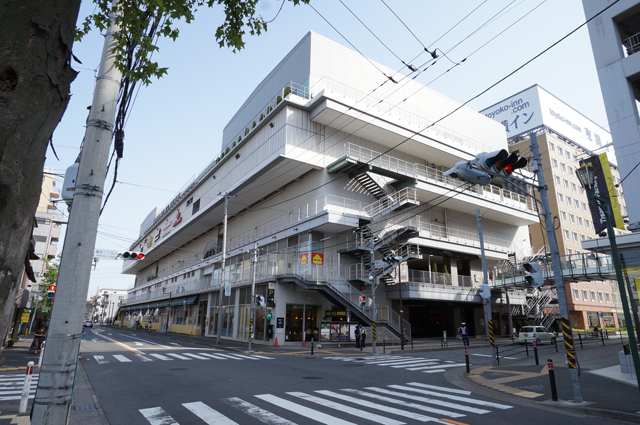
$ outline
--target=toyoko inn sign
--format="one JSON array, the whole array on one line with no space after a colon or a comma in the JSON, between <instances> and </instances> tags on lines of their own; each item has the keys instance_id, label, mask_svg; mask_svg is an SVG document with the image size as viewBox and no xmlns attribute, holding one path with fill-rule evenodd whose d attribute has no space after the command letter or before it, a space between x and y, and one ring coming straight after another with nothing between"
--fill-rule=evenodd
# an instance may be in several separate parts
<instances>
[{"instance_id":1,"label":"toyoko inn sign","mask_svg":"<svg viewBox=\"0 0 640 425\"><path fill-rule=\"evenodd\" d=\"M604 129L539 86L535 85L512 96L479 112L504 125L509 138L524 134L537 127L544 125L552 129L557 133L592 151L611 143L611 137L608 131ZM609 160L613 160L613 147L598 152L608 152Z\"/></svg>"}]
</instances>

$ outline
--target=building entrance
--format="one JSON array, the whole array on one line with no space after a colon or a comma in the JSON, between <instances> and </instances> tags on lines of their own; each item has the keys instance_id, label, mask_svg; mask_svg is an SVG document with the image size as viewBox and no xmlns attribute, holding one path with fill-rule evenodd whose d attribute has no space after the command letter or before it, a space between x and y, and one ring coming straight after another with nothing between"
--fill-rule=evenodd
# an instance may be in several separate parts
<instances>
[{"instance_id":1,"label":"building entrance","mask_svg":"<svg viewBox=\"0 0 640 425\"><path fill-rule=\"evenodd\" d=\"M313 337L318 335L318 315L319 307L315 305L301 305L287 304L286 308L285 329L285 341L302 341L304 340L311 341Z\"/></svg>"}]
</instances>

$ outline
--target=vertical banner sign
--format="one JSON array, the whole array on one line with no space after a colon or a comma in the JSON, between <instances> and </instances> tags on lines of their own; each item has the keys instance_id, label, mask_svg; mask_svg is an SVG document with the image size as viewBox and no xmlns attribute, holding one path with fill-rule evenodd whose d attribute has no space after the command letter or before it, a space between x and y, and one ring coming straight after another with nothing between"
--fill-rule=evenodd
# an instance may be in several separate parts
<instances>
[{"instance_id":1,"label":"vertical banner sign","mask_svg":"<svg viewBox=\"0 0 640 425\"><path fill-rule=\"evenodd\" d=\"M594 167L594 185L593 192L595 196L604 196L606 201L613 227L623 230L625 229L615 186L608 159L606 153L593 156L582 162ZM605 213L597 204L595 200L589 199L589 205L596 234L606 230L607 226Z\"/></svg>"},{"instance_id":2,"label":"vertical banner sign","mask_svg":"<svg viewBox=\"0 0 640 425\"><path fill-rule=\"evenodd\" d=\"M568 317L561 317L563 336L565 345L568 368L572 369L577 369L577 364L575 350L571 327L570 322Z\"/></svg>"},{"instance_id":3,"label":"vertical banner sign","mask_svg":"<svg viewBox=\"0 0 640 425\"><path fill-rule=\"evenodd\" d=\"M231 282L225 282L225 289L224 296L230 296L231 294Z\"/></svg>"},{"instance_id":4,"label":"vertical banner sign","mask_svg":"<svg viewBox=\"0 0 640 425\"><path fill-rule=\"evenodd\" d=\"M275 307L275 289L269 288L267 291L267 296L266 300L268 308L269 307Z\"/></svg>"}]
</instances>

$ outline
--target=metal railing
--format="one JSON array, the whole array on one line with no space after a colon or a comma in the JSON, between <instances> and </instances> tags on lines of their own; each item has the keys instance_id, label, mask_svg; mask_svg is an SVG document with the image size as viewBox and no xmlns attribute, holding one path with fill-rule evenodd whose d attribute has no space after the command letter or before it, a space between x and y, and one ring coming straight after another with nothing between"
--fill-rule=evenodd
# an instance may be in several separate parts
<instances>
[{"instance_id":1,"label":"metal railing","mask_svg":"<svg viewBox=\"0 0 640 425\"><path fill-rule=\"evenodd\" d=\"M371 204L364 207L363 210L366 215L370 217L374 217L385 212L390 212L392 208L410 202L415 204L418 203L417 198L417 190L413 188L405 188L404 190L387 195Z\"/></svg>"},{"instance_id":2,"label":"metal railing","mask_svg":"<svg viewBox=\"0 0 640 425\"><path fill-rule=\"evenodd\" d=\"M446 286L473 287L474 285L472 277L468 276L458 275L454 276L450 274L444 273L432 272L420 270L409 270L409 283L420 284L441 285Z\"/></svg>"},{"instance_id":3,"label":"metal railing","mask_svg":"<svg viewBox=\"0 0 640 425\"><path fill-rule=\"evenodd\" d=\"M640 33L636 34L635 34L628 38L622 41L622 43L626 49L627 55L629 56L639 51L640 49Z\"/></svg>"},{"instance_id":4,"label":"metal railing","mask_svg":"<svg viewBox=\"0 0 640 425\"><path fill-rule=\"evenodd\" d=\"M449 226L440 225L440 224L429 223L423 220L420 225L419 230L420 236L434 239L438 239L469 246L480 247L480 242L478 233L470 232L453 228ZM515 250L511 241L506 240L495 237L485 235L484 238L485 249L494 250L504 252L512 252Z\"/></svg>"}]
</instances>

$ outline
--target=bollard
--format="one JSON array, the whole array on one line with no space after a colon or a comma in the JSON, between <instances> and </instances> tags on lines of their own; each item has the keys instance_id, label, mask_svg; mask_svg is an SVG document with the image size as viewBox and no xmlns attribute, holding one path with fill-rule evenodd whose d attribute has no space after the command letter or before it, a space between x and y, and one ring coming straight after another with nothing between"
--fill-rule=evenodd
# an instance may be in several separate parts
<instances>
[{"instance_id":1,"label":"bollard","mask_svg":"<svg viewBox=\"0 0 640 425\"><path fill-rule=\"evenodd\" d=\"M548 365L550 384L551 392L553 401L558 401L554 372L553 361L552 359L548 359Z\"/></svg>"},{"instance_id":2,"label":"bollard","mask_svg":"<svg viewBox=\"0 0 640 425\"><path fill-rule=\"evenodd\" d=\"M31 384L34 362L30 361L27 366L25 379L20 403L19 408L19 413L26 413L26 412Z\"/></svg>"},{"instance_id":3,"label":"bollard","mask_svg":"<svg viewBox=\"0 0 640 425\"><path fill-rule=\"evenodd\" d=\"M581 348L584 348L582 342L581 334L578 332L579 341Z\"/></svg>"},{"instance_id":4,"label":"bollard","mask_svg":"<svg viewBox=\"0 0 640 425\"><path fill-rule=\"evenodd\" d=\"M383 354L386 354L386 340L383 340Z\"/></svg>"},{"instance_id":5,"label":"bollard","mask_svg":"<svg viewBox=\"0 0 640 425\"><path fill-rule=\"evenodd\" d=\"M497 344L495 347L496 358L496 362L498 366L500 365L500 361L499 348Z\"/></svg>"},{"instance_id":6,"label":"bollard","mask_svg":"<svg viewBox=\"0 0 640 425\"><path fill-rule=\"evenodd\" d=\"M538 365L539 365L538 351L537 347L537 343L535 342L534 341L533 346L535 360L535 364Z\"/></svg>"},{"instance_id":7,"label":"bollard","mask_svg":"<svg viewBox=\"0 0 640 425\"><path fill-rule=\"evenodd\" d=\"M600 335L603 347L605 345L604 338L604 332L602 331L600 331Z\"/></svg>"},{"instance_id":8,"label":"bollard","mask_svg":"<svg viewBox=\"0 0 640 425\"><path fill-rule=\"evenodd\" d=\"M314 353L314 343L312 340L311 345L311 355L315 354Z\"/></svg>"},{"instance_id":9,"label":"bollard","mask_svg":"<svg viewBox=\"0 0 640 425\"><path fill-rule=\"evenodd\" d=\"M553 343L555 347L556 353L558 353L558 348L557 339L555 338L553 338Z\"/></svg>"},{"instance_id":10,"label":"bollard","mask_svg":"<svg viewBox=\"0 0 640 425\"><path fill-rule=\"evenodd\" d=\"M39 367L41 367L42 363L43 355L46 341L44 341L41 343L40 352L38 366Z\"/></svg>"},{"instance_id":11,"label":"bollard","mask_svg":"<svg viewBox=\"0 0 640 425\"><path fill-rule=\"evenodd\" d=\"M465 351L465 355L466 369L466 373L469 374L470 374L470 370L469 355L468 348L466 348Z\"/></svg>"},{"instance_id":12,"label":"bollard","mask_svg":"<svg viewBox=\"0 0 640 425\"><path fill-rule=\"evenodd\" d=\"M529 340L525 340L525 346L526 356L529 357L528 341Z\"/></svg>"}]
</instances>

